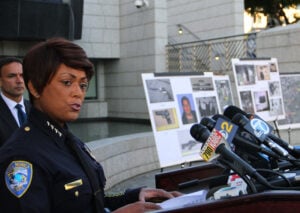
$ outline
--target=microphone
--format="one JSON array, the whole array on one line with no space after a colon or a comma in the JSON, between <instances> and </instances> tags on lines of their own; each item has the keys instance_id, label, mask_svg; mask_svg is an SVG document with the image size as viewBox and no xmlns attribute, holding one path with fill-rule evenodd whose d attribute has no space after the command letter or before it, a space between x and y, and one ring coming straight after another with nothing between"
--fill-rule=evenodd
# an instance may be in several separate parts
<instances>
[{"instance_id":1,"label":"microphone","mask_svg":"<svg viewBox=\"0 0 300 213\"><path fill-rule=\"evenodd\" d=\"M225 116L231 120L232 120L233 117L238 113L239 113L245 116L249 119L252 120L254 118L258 118L256 119L264 120L258 116L259 115L247 113L241 109L233 105L229 105L231 106L226 107L223 114ZM273 127L269 124L267 123L266 124L269 128L271 133L272 130L273 132Z\"/></svg>"},{"instance_id":2,"label":"microphone","mask_svg":"<svg viewBox=\"0 0 300 213\"><path fill-rule=\"evenodd\" d=\"M272 170L262 169L257 169L248 163L235 153L228 148L229 146L227 142L219 131L213 128L211 133L209 135L209 129L201 124L196 124L193 131L190 131L198 138L194 138L198 141L204 142L200 152L201 157L206 161L211 161L216 160L215 163L219 162L221 164L237 173L247 184L250 188L250 191L255 192L267 189L280 189L299 190L299 187L294 187L293 184L298 184L297 181L298 174L300 171L296 171L296 174L291 177L285 177L289 173L280 173ZM262 175L258 172L262 172L268 176L268 180ZM250 179L250 177L256 180L257 184ZM200 131L196 134L193 132L198 129ZM281 176L282 178L274 177L276 176ZM269 180L270 176L273 178ZM286 188L287 184L289 186ZM269 175L274 174L271 176Z\"/></svg>"},{"instance_id":3,"label":"microphone","mask_svg":"<svg viewBox=\"0 0 300 213\"><path fill-rule=\"evenodd\" d=\"M208 128L211 131L215 128L219 130L221 129L218 121L220 120L222 121L226 120L227 124L224 126L229 127L231 127L228 129L235 129L231 131L226 132L228 133L227 135L229 139L233 144L236 148L241 148L247 151L248 152L246 153L251 152L256 154L256 152L260 152L269 156L275 159L279 159L281 157L275 153L274 152L259 145L251 141L255 139L248 134L250 133L242 132L240 131L237 126L229 121L227 120L229 119L224 116L219 114L217 114L210 118L206 117L202 118L200 124L202 124ZM246 138L245 135L249 136ZM226 141L228 142L226 138L225 136ZM217 121L214 120L216 119Z\"/></svg>"},{"instance_id":4,"label":"microphone","mask_svg":"<svg viewBox=\"0 0 300 213\"><path fill-rule=\"evenodd\" d=\"M251 121L245 116L240 113L238 113L233 116L232 121L234 123L238 125L254 136L262 143L268 147L273 151L279 155L288 159L289 155L288 151L283 148L277 144L264 133L267 128L267 127L264 123L257 119L252 119Z\"/></svg>"},{"instance_id":5,"label":"microphone","mask_svg":"<svg viewBox=\"0 0 300 213\"><path fill-rule=\"evenodd\" d=\"M229 149L228 150L228 145L226 141L218 130L213 129L211 133L208 138L204 138L208 135L206 133L204 134L199 133L200 137L199 140L205 142L200 152L201 157L206 161L211 161L218 158L220 156L225 159L223 161L220 159L221 162L225 163L231 167L229 168L233 170L242 177L246 177L244 176L247 175L255 179L262 184L266 186L269 185L265 178L258 173L256 169L246 162L236 154ZM205 132L210 131L206 128L201 128L201 132Z\"/></svg>"},{"instance_id":6,"label":"microphone","mask_svg":"<svg viewBox=\"0 0 300 213\"><path fill-rule=\"evenodd\" d=\"M220 115L221 114L216 114L211 118L207 117L203 117L199 123L207 127L211 132L213 128L214 128L221 132L226 141L232 146L232 142L236 133L238 129L238 126L234 124L224 116Z\"/></svg>"},{"instance_id":7,"label":"microphone","mask_svg":"<svg viewBox=\"0 0 300 213\"><path fill-rule=\"evenodd\" d=\"M209 136L210 135L210 131L204 126L200 124L194 124L190 129L190 135L197 141L201 143L203 143L202 146L203 147L205 141ZM204 137L205 140L203 140Z\"/></svg>"},{"instance_id":8,"label":"microphone","mask_svg":"<svg viewBox=\"0 0 300 213\"><path fill-rule=\"evenodd\" d=\"M211 161L219 156L219 155L215 153L215 151L216 147L220 144L212 144L215 142L208 143L205 141L210 140L215 140L211 137L211 132L204 126L201 124L195 124L191 127L190 132L191 136L197 141L203 143L201 150L200 156L206 161ZM220 133L214 137L216 137L222 138L222 134ZM220 142L219 138L214 141L219 142Z\"/></svg>"},{"instance_id":9,"label":"microphone","mask_svg":"<svg viewBox=\"0 0 300 213\"><path fill-rule=\"evenodd\" d=\"M295 158L299 158L300 156L300 150L296 149L295 147L291 145L287 142L276 136L277 135L272 134L273 129L274 128L257 115L255 114L249 114L245 112L239 108L235 106L231 105L232 106L228 106L224 111L224 115L230 119L231 119L238 113L239 113L247 117L251 121L257 125L260 125L265 127L263 131L264 134L268 136L271 140L283 148L287 151L288 151L290 155L294 156ZM261 140L263 137L262 135Z\"/></svg>"},{"instance_id":10,"label":"microphone","mask_svg":"<svg viewBox=\"0 0 300 213\"><path fill-rule=\"evenodd\" d=\"M300 158L300 150L298 150L293 146L288 143L280 138L270 133L268 135L270 139L271 139L276 143L284 148L293 156L297 158Z\"/></svg>"}]
</instances>

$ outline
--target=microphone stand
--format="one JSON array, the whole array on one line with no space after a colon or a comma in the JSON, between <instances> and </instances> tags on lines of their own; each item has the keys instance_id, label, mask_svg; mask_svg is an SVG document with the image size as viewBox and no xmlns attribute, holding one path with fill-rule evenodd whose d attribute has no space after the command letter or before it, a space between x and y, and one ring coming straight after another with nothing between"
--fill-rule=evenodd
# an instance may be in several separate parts
<instances>
[{"instance_id":1,"label":"microphone stand","mask_svg":"<svg viewBox=\"0 0 300 213\"><path fill-rule=\"evenodd\" d=\"M274 132L275 130L277 134L280 139L281 139L281 138L278 126L278 121L276 118L273 122L275 127Z\"/></svg>"}]
</instances>

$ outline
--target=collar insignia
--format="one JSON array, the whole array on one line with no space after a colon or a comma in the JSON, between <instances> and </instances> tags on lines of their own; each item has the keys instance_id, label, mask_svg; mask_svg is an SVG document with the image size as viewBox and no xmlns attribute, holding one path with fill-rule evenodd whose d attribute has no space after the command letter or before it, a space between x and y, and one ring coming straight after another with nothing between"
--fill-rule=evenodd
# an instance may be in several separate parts
<instances>
[{"instance_id":1,"label":"collar insignia","mask_svg":"<svg viewBox=\"0 0 300 213\"><path fill-rule=\"evenodd\" d=\"M33 170L32 168L32 164L26 161L14 161L10 163L5 172L5 180L6 186L10 192L14 195L19 198L23 196L27 190L28 190L31 183Z\"/></svg>"},{"instance_id":2,"label":"collar insignia","mask_svg":"<svg viewBox=\"0 0 300 213\"><path fill-rule=\"evenodd\" d=\"M63 134L52 124L48 121L46 122L48 127L50 127L52 131L54 131L57 135L58 133L59 137L62 137Z\"/></svg>"}]
</instances>

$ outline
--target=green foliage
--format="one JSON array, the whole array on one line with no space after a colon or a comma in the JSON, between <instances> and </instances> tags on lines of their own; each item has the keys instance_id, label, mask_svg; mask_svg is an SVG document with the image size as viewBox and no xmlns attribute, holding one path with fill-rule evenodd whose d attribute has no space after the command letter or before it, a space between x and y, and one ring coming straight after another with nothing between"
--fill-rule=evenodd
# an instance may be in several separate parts
<instances>
[{"instance_id":1,"label":"green foliage","mask_svg":"<svg viewBox=\"0 0 300 213\"><path fill-rule=\"evenodd\" d=\"M271 14L275 14L279 10L283 8L291 6L295 6L298 4L300 4L300 0L244 0L244 6L246 11L252 14L253 14L256 12L262 12L266 15Z\"/></svg>"},{"instance_id":2,"label":"green foliage","mask_svg":"<svg viewBox=\"0 0 300 213\"><path fill-rule=\"evenodd\" d=\"M285 25L286 24L290 24L283 9L284 8L292 7L296 7L299 3L300 5L300 0L244 0L244 6L245 10L253 16L255 13L260 12L269 17L271 22L272 21L276 20L278 23L283 24L281 19L280 18L281 16L284 20Z\"/></svg>"}]
</instances>

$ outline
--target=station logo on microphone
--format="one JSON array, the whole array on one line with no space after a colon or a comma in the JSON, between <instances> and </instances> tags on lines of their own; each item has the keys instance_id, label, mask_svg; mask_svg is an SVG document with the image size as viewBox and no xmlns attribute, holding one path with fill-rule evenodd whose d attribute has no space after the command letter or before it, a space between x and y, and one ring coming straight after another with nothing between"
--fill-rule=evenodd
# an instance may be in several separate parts
<instances>
[{"instance_id":1,"label":"station logo on microphone","mask_svg":"<svg viewBox=\"0 0 300 213\"><path fill-rule=\"evenodd\" d=\"M219 155L215 153L215 151L217 148L222 142L223 136L218 130L214 129L213 130L210 136L207 140L203 146L202 150L201 148L200 156L206 161L210 161L218 157Z\"/></svg>"}]
</instances>

